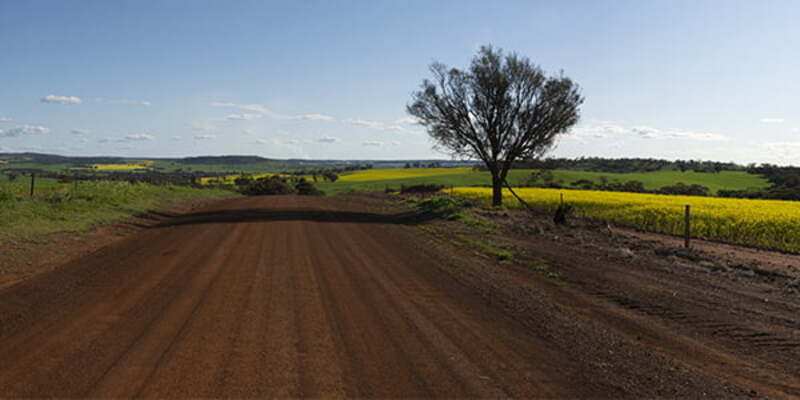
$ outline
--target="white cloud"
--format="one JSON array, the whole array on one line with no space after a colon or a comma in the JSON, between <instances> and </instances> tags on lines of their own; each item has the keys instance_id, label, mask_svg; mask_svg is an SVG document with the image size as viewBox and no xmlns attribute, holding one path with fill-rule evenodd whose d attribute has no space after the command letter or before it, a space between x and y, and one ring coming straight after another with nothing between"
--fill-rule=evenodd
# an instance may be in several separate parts
<instances>
[{"instance_id":1,"label":"white cloud","mask_svg":"<svg viewBox=\"0 0 800 400\"><path fill-rule=\"evenodd\" d=\"M258 104L250 104L248 105L242 105L236 106L239 108L245 111L257 112L258 113L265 114L269 114L272 112L263 106Z\"/></svg>"},{"instance_id":2,"label":"white cloud","mask_svg":"<svg viewBox=\"0 0 800 400\"><path fill-rule=\"evenodd\" d=\"M791 131L795 133L800 132L800 128L796 127L794 128L792 128Z\"/></svg>"},{"instance_id":3,"label":"white cloud","mask_svg":"<svg viewBox=\"0 0 800 400\"><path fill-rule=\"evenodd\" d=\"M255 144L264 145L269 143L269 141L265 139L256 139L255 142Z\"/></svg>"},{"instance_id":4,"label":"white cloud","mask_svg":"<svg viewBox=\"0 0 800 400\"><path fill-rule=\"evenodd\" d=\"M98 140L97 139L97 143L104 144L111 142L111 139L109 138L103 138Z\"/></svg>"},{"instance_id":5,"label":"white cloud","mask_svg":"<svg viewBox=\"0 0 800 400\"><path fill-rule=\"evenodd\" d=\"M366 141L362 142L362 144L363 146L380 147L384 145L384 142L378 141Z\"/></svg>"},{"instance_id":6,"label":"white cloud","mask_svg":"<svg viewBox=\"0 0 800 400\"><path fill-rule=\"evenodd\" d=\"M632 132L640 137L649 139L652 138L657 138L660 134L659 130L651 127L643 126L636 126L631 128L631 132Z\"/></svg>"},{"instance_id":7,"label":"white cloud","mask_svg":"<svg viewBox=\"0 0 800 400\"><path fill-rule=\"evenodd\" d=\"M584 142L584 139L601 139L613 137L621 137L627 135L633 135L639 138L646 139L681 139L699 141L725 141L730 140L726 136L714 133L689 131L675 128L663 129L647 126L640 125L632 126L626 126L607 121L596 121L591 123L581 125L571 130L571 138Z\"/></svg>"},{"instance_id":8,"label":"white cloud","mask_svg":"<svg viewBox=\"0 0 800 400\"><path fill-rule=\"evenodd\" d=\"M296 139L292 139L285 141L284 144L291 145L299 145L300 143L300 141Z\"/></svg>"},{"instance_id":9,"label":"white cloud","mask_svg":"<svg viewBox=\"0 0 800 400\"><path fill-rule=\"evenodd\" d=\"M91 133L91 131L87 129L84 129L76 128L71 130L71 133L75 135L87 135Z\"/></svg>"},{"instance_id":10,"label":"white cloud","mask_svg":"<svg viewBox=\"0 0 800 400\"><path fill-rule=\"evenodd\" d=\"M390 144L394 146L397 146L402 144L398 141L391 141Z\"/></svg>"},{"instance_id":11,"label":"white cloud","mask_svg":"<svg viewBox=\"0 0 800 400\"><path fill-rule=\"evenodd\" d=\"M8 117L0 116L0 122L8 122L12 121L12 119Z\"/></svg>"},{"instance_id":12,"label":"white cloud","mask_svg":"<svg viewBox=\"0 0 800 400\"><path fill-rule=\"evenodd\" d=\"M173 136L172 135L171 140L175 141L179 141L183 139L182 138L181 136Z\"/></svg>"},{"instance_id":13,"label":"white cloud","mask_svg":"<svg viewBox=\"0 0 800 400\"><path fill-rule=\"evenodd\" d=\"M201 135L196 135L193 137L197 140L211 140L216 138L216 136L215 135L207 134L203 134Z\"/></svg>"},{"instance_id":14,"label":"white cloud","mask_svg":"<svg viewBox=\"0 0 800 400\"><path fill-rule=\"evenodd\" d=\"M318 121L332 121L335 119L332 117L327 115L321 114L304 114L306 115L301 115L297 116L289 117L289 119L309 120Z\"/></svg>"},{"instance_id":15,"label":"white cloud","mask_svg":"<svg viewBox=\"0 0 800 400\"><path fill-rule=\"evenodd\" d=\"M250 114L244 113L242 114L230 114L225 116L226 121L227 120L252 120L256 119L261 118L261 114Z\"/></svg>"},{"instance_id":16,"label":"white cloud","mask_svg":"<svg viewBox=\"0 0 800 400\"><path fill-rule=\"evenodd\" d=\"M96 98L95 101L115 104L119 104L136 105L150 106L152 103L148 101L135 100L127 99L116 99L100 98Z\"/></svg>"},{"instance_id":17,"label":"white cloud","mask_svg":"<svg viewBox=\"0 0 800 400\"><path fill-rule=\"evenodd\" d=\"M146 133L136 133L138 134L134 134L126 135L123 139L126 141L151 141L155 139L155 137Z\"/></svg>"},{"instance_id":18,"label":"white cloud","mask_svg":"<svg viewBox=\"0 0 800 400\"><path fill-rule=\"evenodd\" d=\"M377 121L373 121L358 119L349 119L344 121L344 122L355 125L367 127L368 128L381 130L385 129L385 125L382 123Z\"/></svg>"},{"instance_id":19,"label":"white cloud","mask_svg":"<svg viewBox=\"0 0 800 400\"><path fill-rule=\"evenodd\" d=\"M420 122L417 118L413 117L406 117L394 121L393 123L397 125L416 125Z\"/></svg>"},{"instance_id":20,"label":"white cloud","mask_svg":"<svg viewBox=\"0 0 800 400\"><path fill-rule=\"evenodd\" d=\"M785 122L785 120L781 118L762 118L760 121L760 122L765 123L781 123Z\"/></svg>"},{"instance_id":21,"label":"white cloud","mask_svg":"<svg viewBox=\"0 0 800 400\"><path fill-rule=\"evenodd\" d=\"M243 113L245 114L230 114L224 118L231 120L254 119L264 115L274 119L295 120L329 121L335 120L335 118L328 115L316 113L299 115L293 116L276 113L261 105L257 104L239 104L228 102L212 102L210 106L219 107L228 107L235 108L255 114ZM243 116L249 116L246 118L238 118Z\"/></svg>"},{"instance_id":22,"label":"white cloud","mask_svg":"<svg viewBox=\"0 0 800 400\"><path fill-rule=\"evenodd\" d=\"M215 131L216 127L213 125L209 123L188 123L188 125L192 130L205 133L209 133Z\"/></svg>"},{"instance_id":23,"label":"white cloud","mask_svg":"<svg viewBox=\"0 0 800 400\"><path fill-rule=\"evenodd\" d=\"M8 129L4 130L0 129L0 137L14 137L31 135L46 134L50 133L52 131L50 129L42 126L20 125L13 128Z\"/></svg>"},{"instance_id":24,"label":"white cloud","mask_svg":"<svg viewBox=\"0 0 800 400\"><path fill-rule=\"evenodd\" d=\"M390 124L378 121L358 119L348 119L343 122L354 125L366 127L366 128L384 131L397 131L412 134L420 134L422 131L410 129L406 126L416 124L416 120L412 118L402 118L404 119L397 120Z\"/></svg>"},{"instance_id":25,"label":"white cloud","mask_svg":"<svg viewBox=\"0 0 800 400\"><path fill-rule=\"evenodd\" d=\"M317 141L320 143L330 144L333 143L341 142L341 139L340 139L336 137L329 136L325 136L323 137L318 139Z\"/></svg>"},{"instance_id":26,"label":"white cloud","mask_svg":"<svg viewBox=\"0 0 800 400\"><path fill-rule=\"evenodd\" d=\"M726 141L730 140L726 136L712 133L695 132L675 130L671 130L663 133L668 137L689 139L699 141Z\"/></svg>"},{"instance_id":27,"label":"white cloud","mask_svg":"<svg viewBox=\"0 0 800 400\"><path fill-rule=\"evenodd\" d=\"M67 96L47 95L41 99L41 102L47 103L70 104L79 104L83 101L79 97L73 96Z\"/></svg>"}]
</instances>

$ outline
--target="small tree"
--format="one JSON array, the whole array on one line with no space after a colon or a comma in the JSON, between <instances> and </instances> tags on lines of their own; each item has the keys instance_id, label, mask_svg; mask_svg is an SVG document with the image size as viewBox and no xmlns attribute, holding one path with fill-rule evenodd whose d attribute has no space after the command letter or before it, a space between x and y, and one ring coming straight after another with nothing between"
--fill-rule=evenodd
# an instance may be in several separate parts
<instances>
[{"instance_id":1,"label":"small tree","mask_svg":"<svg viewBox=\"0 0 800 400\"><path fill-rule=\"evenodd\" d=\"M542 70L527 59L513 54L503 56L503 51L484 46L473 59L468 70L450 69L440 63L431 64L433 81L424 80L419 91L412 94L413 102L407 106L408 113L418 118L435 142L436 147L456 157L482 160L491 174L493 191L492 205L502 205L502 187L514 160L531 160L539 158L554 147L556 136L567 132L579 119L579 106L584 102L577 85L565 76L546 77Z\"/></svg>"}]
</instances>

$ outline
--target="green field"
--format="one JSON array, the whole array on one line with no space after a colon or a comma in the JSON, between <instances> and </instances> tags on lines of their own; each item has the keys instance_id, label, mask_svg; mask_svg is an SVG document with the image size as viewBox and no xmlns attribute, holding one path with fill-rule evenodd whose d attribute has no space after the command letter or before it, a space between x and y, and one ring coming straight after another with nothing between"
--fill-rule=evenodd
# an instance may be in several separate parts
<instances>
[{"instance_id":1,"label":"green field","mask_svg":"<svg viewBox=\"0 0 800 400\"><path fill-rule=\"evenodd\" d=\"M756 189L765 188L770 185L764 178L741 171L725 171L718 173L701 173L690 171L663 171L643 173L605 173L565 170L553 170L555 180L570 188L572 182L583 179L590 180L598 184L603 176L610 182L624 182L632 180L641 181L647 189L652 190L680 182L687 184L698 184L708 187L713 194L722 189L727 190ZM441 172L427 176L408 177L396 179L363 180L364 174L378 178L382 176L377 170L357 171L341 175L340 180L333 183L318 183L317 186L328 194L335 194L353 191L365 191L369 192L384 191L387 187L397 189L402 185L413 185L427 183L449 186L479 186L492 184L489 172L472 171L461 168L444 169L433 169ZM512 170L509 174L508 181L513 186L524 184L534 170Z\"/></svg>"},{"instance_id":2,"label":"green field","mask_svg":"<svg viewBox=\"0 0 800 400\"><path fill-rule=\"evenodd\" d=\"M37 180L35 197L29 197L29 181L23 178L11 183L5 178L0 181L0 244L15 240L37 241L44 238L49 234L64 232L83 232L94 226L114 222L126 217L193 199L213 199L236 196L233 192L220 190L204 189L176 186L160 186L145 184L130 184L126 182L96 181L63 184L51 179Z\"/></svg>"}]
</instances>

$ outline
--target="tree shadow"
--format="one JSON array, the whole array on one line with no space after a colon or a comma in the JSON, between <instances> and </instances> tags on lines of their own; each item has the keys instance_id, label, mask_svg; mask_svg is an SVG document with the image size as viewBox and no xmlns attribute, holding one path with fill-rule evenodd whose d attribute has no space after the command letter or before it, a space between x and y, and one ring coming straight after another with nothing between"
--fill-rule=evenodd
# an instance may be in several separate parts
<instances>
[{"instance_id":1,"label":"tree shadow","mask_svg":"<svg viewBox=\"0 0 800 400\"><path fill-rule=\"evenodd\" d=\"M383 214L362 212L292 209L239 209L235 210L223 210L182 214L175 214L160 212L152 212L139 216L140 219L152 221L151 223L139 223L134 225L139 227L152 229L188 225L240 223L292 221L305 221L329 223L367 223L413 225L420 224L436 218L434 215L411 212L407 212L392 214Z\"/></svg>"}]
</instances>

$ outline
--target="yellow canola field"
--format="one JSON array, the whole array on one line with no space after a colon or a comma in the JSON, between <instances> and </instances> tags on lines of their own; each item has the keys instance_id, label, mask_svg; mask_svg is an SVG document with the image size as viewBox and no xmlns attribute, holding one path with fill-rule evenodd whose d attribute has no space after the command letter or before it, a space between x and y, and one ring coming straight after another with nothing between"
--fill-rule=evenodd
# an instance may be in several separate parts
<instances>
[{"instance_id":1,"label":"yellow canola field","mask_svg":"<svg viewBox=\"0 0 800 400\"><path fill-rule=\"evenodd\" d=\"M472 169L470 168L398 168L394 169L377 169L361 170L350 173L343 174L339 177L339 181L346 182L377 181L381 180L402 179L423 177L449 175L469 173Z\"/></svg>"},{"instance_id":2,"label":"yellow canola field","mask_svg":"<svg viewBox=\"0 0 800 400\"><path fill-rule=\"evenodd\" d=\"M693 237L795 252L800 252L800 202L661 195L612 192L531 188L521 188L514 191L527 202L544 211L555 211L563 193L565 202L573 206L576 215L656 232L679 235L684 232L683 218L685 205L691 205L691 224ZM456 195L489 204L491 200L491 189L460 187L453 190ZM523 207L509 192L504 190L504 204L510 207Z\"/></svg>"},{"instance_id":3,"label":"yellow canola field","mask_svg":"<svg viewBox=\"0 0 800 400\"><path fill-rule=\"evenodd\" d=\"M148 165L132 164L92 164L91 169L100 170L134 170L149 169Z\"/></svg>"}]
</instances>

